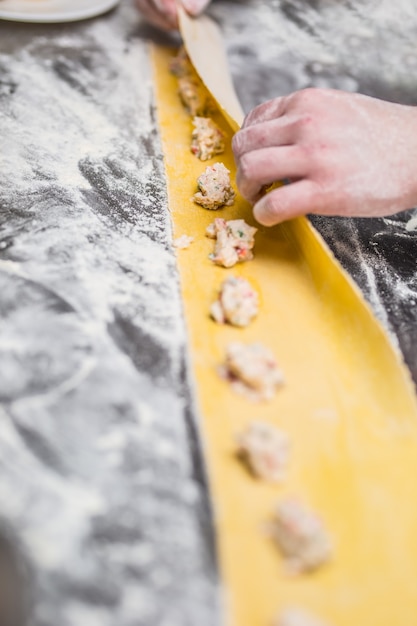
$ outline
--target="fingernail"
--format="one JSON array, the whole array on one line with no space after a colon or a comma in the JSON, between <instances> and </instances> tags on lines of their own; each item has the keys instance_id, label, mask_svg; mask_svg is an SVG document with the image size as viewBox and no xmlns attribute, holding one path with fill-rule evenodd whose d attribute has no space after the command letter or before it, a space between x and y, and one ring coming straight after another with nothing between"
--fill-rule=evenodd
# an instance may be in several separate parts
<instances>
[{"instance_id":1,"label":"fingernail","mask_svg":"<svg viewBox=\"0 0 417 626\"><path fill-rule=\"evenodd\" d=\"M181 0L181 3L183 7L187 12L191 12L193 9L193 2L188 0Z\"/></svg>"},{"instance_id":2,"label":"fingernail","mask_svg":"<svg viewBox=\"0 0 417 626\"><path fill-rule=\"evenodd\" d=\"M188 12L192 15L196 15L197 13L201 12L207 3L203 0L182 0L182 4L183 6L186 10Z\"/></svg>"},{"instance_id":3,"label":"fingernail","mask_svg":"<svg viewBox=\"0 0 417 626\"><path fill-rule=\"evenodd\" d=\"M260 224L265 225L263 221L264 214L263 205L262 201L260 200L254 205L253 210L253 214L255 218Z\"/></svg>"},{"instance_id":4,"label":"fingernail","mask_svg":"<svg viewBox=\"0 0 417 626\"><path fill-rule=\"evenodd\" d=\"M262 198L254 205L253 210L253 214L255 218L261 225L266 226L270 226L274 225L280 221L276 216L271 215L268 209L264 198Z\"/></svg>"}]
</instances>

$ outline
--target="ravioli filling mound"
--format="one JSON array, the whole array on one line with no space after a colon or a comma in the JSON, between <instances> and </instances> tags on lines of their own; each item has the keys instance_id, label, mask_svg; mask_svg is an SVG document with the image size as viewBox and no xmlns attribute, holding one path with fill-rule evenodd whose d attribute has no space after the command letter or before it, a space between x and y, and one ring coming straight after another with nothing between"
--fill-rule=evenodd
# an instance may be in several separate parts
<instances>
[{"instance_id":1,"label":"ravioli filling mound","mask_svg":"<svg viewBox=\"0 0 417 626\"><path fill-rule=\"evenodd\" d=\"M228 268L233 267L237 263L253 260L253 255L252 250L254 246L254 239L257 229L247 224L243 219L231 220L227 221L221 218L216 218L213 223L208 226L206 230L206 236L216 240L213 253L208 257L216 264Z\"/></svg>"},{"instance_id":2,"label":"ravioli filling mound","mask_svg":"<svg viewBox=\"0 0 417 626\"><path fill-rule=\"evenodd\" d=\"M283 383L283 375L271 350L260 343L245 344L238 342L228 344L226 351L226 359L224 367L223 374L232 384L237 391L244 393L254 400L268 400L273 397L278 386Z\"/></svg>"},{"instance_id":3,"label":"ravioli filling mound","mask_svg":"<svg viewBox=\"0 0 417 626\"><path fill-rule=\"evenodd\" d=\"M284 480L289 459L290 446L289 439L287 434L271 425L260 421L256 421L251 423L247 429L238 436L237 441L237 454L248 467L256 477L271 482L281 482Z\"/></svg>"},{"instance_id":4,"label":"ravioli filling mound","mask_svg":"<svg viewBox=\"0 0 417 626\"><path fill-rule=\"evenodd\" d=\"M169 68L172 74L179 78L184 76L197 74L196 73L184 46L181 46L179 50L177 55L171 60Z\"/></svg>"},{"instance_id":5,"label":"ravioli filling mound","mask_svg":"<svg viewBox=\"0 0 417 626\"><path fill-rule=\"evenodd\" d=\"M296 499L285 499L278 504L271 527L271 533L284 557L288 562L291 570L297 573L314 570L329 560L331 553L331 543L321 520L316 514Z\"/></svg>"},{"instance_id":6,"label":"ravioli filling mound","mask_svg":"<svg viewBox=\"0 0 417 626\"><path fill-rule=\"evenodd\" d=\"M259 299L257 293L246 279L240 277L230 276L222 282L219 292L217 300L213 302L210 308L211 317L219 324L229 323L234 326L242 327L246 327L259 312Z\"/></svg>"},{"instance_id":7,"label":"ravioli filling mound","mask_svg":"<svg viewBox=\"0 0 417 626\"><path fill-rule=\"evenodd\" d=\"M186 110L192 117L197 116L203 116L215 110L215 105L209 93L196 72L183 46L176 57L170 62L170 71L178 78L178 94Z\"/></svg>"},{"instance_id":8,"label":"ravioli filling mound","mask_svg":"<svg viewBox=\"0 0 417 626\"><path fill-rule=\"evenodd\" d=\"M214 156L223 153L225 148L224 140L225 136L222 130L209 118L196 116L192 121L194 128L192 132L191 145L191 152L198 157L202 162L210 159Z\"/></svg>"},{"instance_id":9,"label":"ravioli filling mound","mask_svg":"<svg viewBox=\"0 0 417 626\"><path fill-rule=\"evenodd\" d=\"M203 84L197 79L191 76L184 76L178 79L178 93L183 104L186 110L191 117L199 116L203 116L213 111L213 102Z\"/></svg>"},{"instance_id":10,"label":"ravioli filling mound","mask_svg":"<svg viewBox=\"0 0 417 626\"><path fill-rule=\"evenodd\" d=\"M197 180L197 184L199 191L195 193L191 200L207 209L216 210L224 206L229 206L234 203L235 193L231 185L229 170L225 167L223 163L217 163L207 167L205 171L201 174Z\"/></svg>"}]
</instances>

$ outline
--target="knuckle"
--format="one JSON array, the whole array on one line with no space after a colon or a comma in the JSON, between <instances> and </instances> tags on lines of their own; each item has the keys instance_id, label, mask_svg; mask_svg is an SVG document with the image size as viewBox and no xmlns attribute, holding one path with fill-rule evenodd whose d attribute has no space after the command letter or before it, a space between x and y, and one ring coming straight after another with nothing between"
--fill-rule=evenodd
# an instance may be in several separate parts
<instances>
[{"instance_id":1,"label":"knuckle","mask_svg":"<svg viewBox=\"0 0 417 626\"><path fill-rule=\"evenodd\" d=\"M274 137L276 133L270 128L265 124L261 124L254 128L248 137L250 138L251 142L255 149L259 149L267 147L274 144Z\"/></svg>"},{"instance_id":2,"label":"knuckle","mask_svg":"<svg viewBox=\"0 0 417 626\"><path fill-rule=\"evenodd\" d=\"M252 125L254 119L256 119L259 107L255 107L257 108L251 110L245 117L242 125L242 129L247 128L248 126Z\"/></svg>"},{"instance_id":3,"label":"knuckle","mask_svg":"<svg viewBox=\"0 0 417 626\"><path fill-rule=\"evenodd\" d=\"M329 161L329 153L330 147L326 142L318 140L316 141L307 141L299 144L298 148L303 159L309 163L312 169L322 171L326 169Z\"/></svg>"},{"instance_id":4,"label":"knuckle","mask_svg":"<svg viewBox=\"0 0 417 626\"><path fill-rule=\"evenodd\" d=\"M240 159L239 167L242 180L250 180L253 175L253 160L250 154L243 154Z\"/></svg>"},{"instance_id":5,"label":"knuckle","mask_svg":"<svg viewBox=\"0 0 417 626\"><path fill-rule=\"evenodd\" d=\"M258 105L249 112L246 116L243 123L242 128L247 128L248 126L252 126L261 122L264 121L265 117L274 107L278 99L274 99L272 100L266 101Z\"/></svg>"},{"instance_id":6,"label":"knuckle","mask_svg":"<svg viewBox=\"0 0 417 626\"><path fill-rule=\"evenodd\" d=\"M308 142L300 142L297 148L299 153L299 157L304 160L308 160L308 162L313 163L316 159L316 153L315 146Z\"/></svg>"},{"instance_id":7,"label":"knuckle","mask_svg":"<svg viewBox=\"0 0 417 626\"><path fill-rule=\"evenodd\" d=\"M244 152L245 138L245 133L242 129L233 136L232 141L232 148L234 153L236 157L240 157L243 152Z\"/></svg>"},{"instance_id":8,"label":"knuckle","mask_svg":"<svg viewBox=\"0 0 417 626\"><path fill-rule=\"evenodd\" d=\"M300 94L301 94L304 99L310 100L315 98L319 91L316 87L308 87L306 88L301 90Z\"/></svg>"},{"instance_id":9,"label":"knuckle","mask_svg":"<svg viewBox=\"0 0 417 626\"><path fill-rule=\"evenodd\" d=\"M299 118L299 124L302 126L310 126L313 124L314 120L314 116L310 113L303 113Z\"/></svg>"},{"instance_id":10,"label":"knuckle","mask_svg":"<svg viewBox=\"0 0 417 626\"><path fill-rule=\"evenodd\" d=\"M317 88L310 87L297 91L294 95L294 103L298 105L310 105L315 102L319 91Z\"/></svg>"},{"instance_id":11,"label":"knuckle","mask_svg":"<svg viewBox=\"0 0 417 626\"><path fill-rule=\"evenodd\" d=\"M323 131L325 131L325 126L323 129L323 121L319 113L313 109L310 104L307 111L303 109L293 118L294 130L294 134L297 139L298 146L306 153L311 153L317 150L320 139L323 135Z\"/></svg>"}]
</instances>

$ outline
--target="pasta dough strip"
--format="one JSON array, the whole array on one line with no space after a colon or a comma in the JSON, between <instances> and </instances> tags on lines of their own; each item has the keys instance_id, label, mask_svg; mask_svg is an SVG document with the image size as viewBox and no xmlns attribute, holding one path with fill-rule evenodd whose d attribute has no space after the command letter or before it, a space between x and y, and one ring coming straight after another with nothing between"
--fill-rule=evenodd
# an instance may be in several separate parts
<instances>
[{"instance_id":1,"label":"pasta dough strip","mask_svg":"<svg viewBox=\"0 0 417 626\"><path fill-rule=\"evenodd\" d=\"M275 614L287 606L299 606L335 626L358 624L415 626L417 611L417 505L413 477L417 475L417 404L410 376L401 359L357 289L306 220L301 219L269 229L261 227L256 235L255 260L227 270L216 266L208 259L213 243L203 235L214 214L191 203L196 181L204 166L190 151L191 122L177 98L176 80L167 69L173 51L155 46L151 47L156 85L157 110L165 160L169 201L175 238L185 233L194 237L194 243L185 251L178 252L178 264L200 420L200 427L214 509L218 551L225 598L225 620L228 626L269 626ZM334 560L316 573L295 579L287 576L280 554L263 530L281 496L298 495L322 515L334 543ZM286 384L270 403L256 405L235 394L217 374L216 367L222 362L226 345L231 341L262 342L273 350L284 372ZM292 442L291 460L284 486L263 483L250 476L235 458L235 438L255 417L287 432ZM248 279L261 295L260 314L245 330L212 322L208 312L218 288L229 271ZM226 219L243 218L254 226L250 206L238 195L235 205L216 212ZM234 176L235 167L229 141L221 160ZM231 140L232 132L220 115L214 118ZM204 54L216 64L215 51L204 48Z\"/></svg>"}]
</instances>

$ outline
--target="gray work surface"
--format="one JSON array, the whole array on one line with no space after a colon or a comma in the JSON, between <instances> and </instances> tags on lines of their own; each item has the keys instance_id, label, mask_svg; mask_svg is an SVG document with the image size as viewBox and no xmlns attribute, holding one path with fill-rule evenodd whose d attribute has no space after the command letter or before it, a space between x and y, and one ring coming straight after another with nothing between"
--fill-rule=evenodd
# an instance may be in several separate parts
<instances>
[{"instance_id":1,"label":"gray work surface","mask_svg":"<svg viewBox=\"0 0 417 626\"><path fill-rule=\"evenodd\" d=\"M30 607L29 622L36 626L216 626L222 623L222 593L217 570L211 511L198 435L198 423L186 354L186 338L170 226L147 40L176 41L146 26L132 5L124 1L117 10L91 21L55 26L0 23L0 500L1 519L0 575L25 597L16 599L21 608ZM417 104L417 24L413 2L298 0L233 2L215 2L209 12L224 28L233 76L245 110L269 98L308 86L324 86L357 91L408 104ZM357 220L313 218L313 222L358 284L400 348L417 381L417 273L417 234L405 229L410 212L390 219ZM14 596L3 584L0 598L13 604Z\"/></svg>"}]
</instances>

